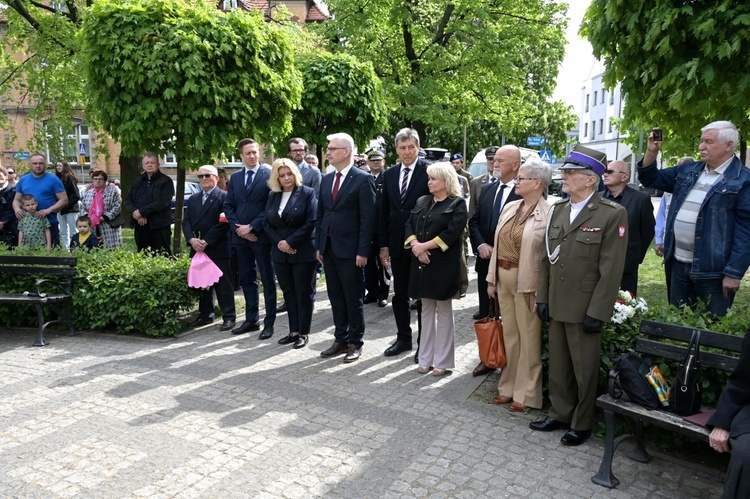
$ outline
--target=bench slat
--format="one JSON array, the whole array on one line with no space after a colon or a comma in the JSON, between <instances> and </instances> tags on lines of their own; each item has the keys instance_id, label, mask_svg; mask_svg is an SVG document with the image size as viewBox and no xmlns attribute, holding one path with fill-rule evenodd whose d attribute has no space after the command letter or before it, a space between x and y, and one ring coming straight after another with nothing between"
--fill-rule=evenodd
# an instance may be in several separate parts
<instances>
[{"instance_id":1,"label":"bench slat","mask_svg":"<svg viewBox=\"0 0 750 499\"><path fill-rule=\"evenodd\" d=\"M6 274L7 275L44 275L65 276L67 277L75 275L77 269L69 267L53 267L31 266L6 266L0 265L0 275Z\"/></svg>"},{"instance_id":2,"label":"bench slat","mask_svg":"<svg viewBox=\"0 0 750 499\"><path fill-rule=\"evenodd\" d=\"M660 357L679 361L683 360L687 351L687 347L683 347L646 339L638 338L636 341L636 351L652 357ZM700 355L701 369L712 368L728 372L733 371L738 363L739 358L711 352L707 352L701 349Z\"/></svg>"},{"instance_id":3,"label":"bench slat","mask_svg":"<svg viewBox=\"0 0 750 499\"><path fill-rule=\"evenodd\" d=\"M709 430L689 422L685 421L683 417L669 412L658 410L650 410L636 404L629 402L612 398L609 394L603 394L597 400L597 406L615 413L638 419L642 421L704 441L708 441Z\"/></svg>"},{"instance_id":4,"label":"bench slat","mask_svg":"<svg viewBox=\"0 0 750 499\"><path fill-rule=\"evenodd\" d=\"M744 331L741 336L737 336L700 329L677 325L663 323L647 320L642 320L640 326L640 332L654 338L665 338L688 343L694 330L699 330L701 334L700 342L702 347L710 347L722 349L738 353L742 351L742 343L744 336Z\"/></svg>"},{"instance_id":5,"label":"bench slat","mask_svg":"<svg viewBox=\"0 0 750 499\"><path fill-rule=\"evenodd\" d=\"M46 265L69 266L76 266L77 262L77 257L65 257L43 256L26 256L2 255L0 258L0 265Z\"/></svg>"}]
</instances>

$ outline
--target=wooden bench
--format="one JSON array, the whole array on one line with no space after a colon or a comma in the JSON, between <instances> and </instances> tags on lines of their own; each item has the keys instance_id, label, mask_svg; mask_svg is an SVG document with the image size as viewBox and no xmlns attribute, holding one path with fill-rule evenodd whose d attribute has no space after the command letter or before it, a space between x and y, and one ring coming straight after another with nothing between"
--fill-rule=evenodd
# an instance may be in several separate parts
<instances>
[{"instance_id":1,"label":"wooden bench","mask_svg":"<svg viewBox=\"0 0 750 499\"><path fill-rule=\"evenodd\" d=\"M4 275L27 276L36 276L43 277L35 282L33 291L29 290L16 294L0 294L0 303L19 304L28 304L33 305L37 313L38 326L36 339L32 346L45 346L44 331L50 324L63 323L67 325L69 335L75 335L71 314L72 302L71 294L72 282L76 269L77 258L73 257L38 256L20 256L0 255L0 274ZM51 308L59 318L45 322L43 310L45 306Z\"/></svg>"},{"instance_id":2,"label":"wooden bench","mask_svg":"<svg viewBox=\"0 0 750 499\"><path fill-rule=\"evenodd\" d=\"M621 442L630 437L635 437L636 446L626 455L636 461L645 463L652 460L644 448L643 423L649 423L664 429L708 442L709 431L705 428L685 421L683 417L663 410L650 410L639 405L603 394L597 400L597 406L604 410L606 428L605 449L599 471L592 479L594 483L610 488L616 487L620 482L611 471L615 451ZM653 358L662 358L680 361L684 358L692 333L696 328L680 326L644 320L640 326L640 332L648 337L637 339L635 349L648 365L653 365ZM737 336L701 330L700 340L701 348L700 360L702 373L711 369L732 372L738 362L738 356L730 355L740 353L744 335ZM615 437L615 413L624 416L633 433ZM720 353L704 351L709 347L724 351Z\"/></svg>"}]
</instances>

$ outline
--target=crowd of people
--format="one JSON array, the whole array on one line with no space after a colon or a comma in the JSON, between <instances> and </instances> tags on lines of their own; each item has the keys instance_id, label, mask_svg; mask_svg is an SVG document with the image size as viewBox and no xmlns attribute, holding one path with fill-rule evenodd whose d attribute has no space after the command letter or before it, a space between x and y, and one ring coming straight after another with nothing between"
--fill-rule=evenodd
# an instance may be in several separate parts
<instances>
[{"instance_id":1,"label":"crowd of people","mask_svg":"<svg viewBox=\"0 0 750 499\"><path fill-rule=\"evenodd\" d=\"M542 323L549 323L550 410L545 418L529 424L533 431L567 430L560 442L573 447L589 439L593 422L603 324L609 322L619 289L637 293L639 269L656 233L655 252L664 258L670 304L693 306L701 300L716 317L727 314L750 262L750 172L735 155L739 135L734 124L720 120L702 128L699 162L685 157L673 168L658 168L657 159L662 143L650 134L645 156L636 168L642 184L667 192L655 222L650 196L631 188L631 166L620 160L608 162L605 154L577 145L561 166L563 199L553 203L546 198L553 174L550 166L510 145L486 148L487 172L474 178L463 169L463 156L454 153L450 161L429 164L420 157L420 137L414 129L405 128L396 133L394 145L399 161L386 169L384 151L373 147L355 164L355 141L346 133L331 134L325 152L328 173L323 174L304 139L288 140L288 157L263 165L259 143L251 139L240 139L237 150L243 166L228 178L225 171L206 164L197 171L201 190L188 198L182 230L193 256L202 252L223 271L218 283L203 291L194 325L214 323L214 298L218 299L223 319L220 329L237 335L260 330L259 340L272 338L277 314L276 282L282 291L289 329L277 342L302 349L308 342L316 294L316 279L324 268L334 328L333 343L319 355L351 363L361 358L366 335L365 303L386 307L390 291L396 334L383 355L390 357L414 350L418 373L444 376L455 367L453 301L466 294L469 242L475 256L479 302L475 320L488 316L490 299L498 300L504 325L507 366L502 370L494 402L515 412L542 408ZM55 174L46 172L46 157L35 153L30 159L30 173L17 180L11 170L0 168L0 239L11 245L115 248L122 244L123 211L129 215L137 248L170 253L172 180L159 170L158 156L148 152L142 159L143 172L123 197L104 171L92 171L92 184L79 193L76 176L65 161L56 162ZM750 404L750 388L736 388L747 374L740 370L729 384L744 397L726 395L719 404L739 406L716 420L711 444L720 451L729 450L730 428ZM236 326L232 262L235 258L246 309L245 322ZM262 284L265 309L261 319L258 278ZM480 362L474 370L475 377L491 370ZM416 309L416 340L411 316Z\"/></svg>"}]
</instances>

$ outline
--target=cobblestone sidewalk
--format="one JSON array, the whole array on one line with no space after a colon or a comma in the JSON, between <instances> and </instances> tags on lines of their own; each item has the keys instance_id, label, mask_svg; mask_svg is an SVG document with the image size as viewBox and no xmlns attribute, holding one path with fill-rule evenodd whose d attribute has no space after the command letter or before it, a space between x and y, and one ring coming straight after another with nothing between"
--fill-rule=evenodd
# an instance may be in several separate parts
<instances>
[{"instance_id":1,"label":"cobblestone sidewalk","mask_svg":"<svg viewBox=\"0 0 750 499\"><path fill-rule=\"evenodd\" d=\"M466 400L479 381L470 376L477 359L471 316L477 305L476 292L455 303L457 369L444 378L417 374L412 355L387 358L381 354L395 336L391 307L366 306L367 328L362 359L346 366L340 357L328 360L318 356L332 341L330 306L320 289L309 346L298 351L275 343L286 331L286 314L279 315L273 339L259 342L256 334L236 336L218 331L219 323L178 339L158 340L87 332L75 337L49 335L50 346L32 349L32 331L1 331L0 341L0 495L10 497L223 497L358 497L417 497L642 498L649 497L702 498L719 497L723 476L657 459L646 465L627 460L619 451L615 471L623 483L612 491L593 484L589 478L597 471L604 445L596 438L577 448L563 448L559 442L562 433L542 434L527 429L538 414L518 415L501 408Z\"/></svg>"}]
</instances>

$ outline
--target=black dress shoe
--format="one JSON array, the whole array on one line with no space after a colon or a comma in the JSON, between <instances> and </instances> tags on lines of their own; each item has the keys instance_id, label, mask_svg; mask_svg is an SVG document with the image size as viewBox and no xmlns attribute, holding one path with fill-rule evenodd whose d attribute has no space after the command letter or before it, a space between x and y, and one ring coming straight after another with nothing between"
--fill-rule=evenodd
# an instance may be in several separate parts
<instances>
[{"instance_id":1,"label":"black dress shoe","mask_svg":"<svg viewBox=\"0 0 750 499\"><path fill-rule=\"evenodd\" d=\"M378 301L378 307L383 308L387 306L387 300L385 299Z\"/></svg>"},{"instance_id":2,"label":"black dress shoe","mask_svg":"<svg viewBox=\"0 0 750 499\"><path fill-rule=\"evenodd\" d=\"M220 331L225 331L230 330L234 328L236 323L234 319L224 319L224 320L220 328Z\"/></svg>"},{"instance_id":3,"label":"black dress shoe","mask_svg":"<svg viewBox=\"0 0 750 499\"><path fill-rule=\"evenodd\" d=\"M385 350L384 355L387 356L394 356L399 354L403 352L412 350L412 345L401 340L397 340L397 341Z\"/></svg>"},{"instance_id":4,"label":"black dress shoe","mask_svg":"<svg viewBox=\"0 0 750 499\"><path fill-rule=\"evenodd\" d=\"M192 321L187 324L188 326L192 327L196 327L211 324L213 323L215 319L210 317L208 318L199 316L199 317Z\"/></svg>"},{"instance_id":5,"label":"black dress shoe","mask_svg":"<svg viewBox=\"0 0 750 499\"><path fill-rule=\"evenodd\" d=\"M290 334L278 340L278 344L284 345L296 342L299 338L299 334L294 334L293 336L290 332Z\"/></svg>"},{"instance_id":6,"label":"black dress shoe","mask_svg":"<svg viewBox=\"0 0 750 499\"><path fill-rule=\"evenodd\" d=\"M294 349L298 349L302 348L308 344L308 337L307 335L303 335L299 334L301 335L297 335L296 340L293 346Z\"/></svg>"},{"instance_id":7,"label":"black dress shoe","mask_svg":"<svg viewBox=\"0 0 750 499\"><path fill-rule=\"evenodd\" d=\"M321 352L320 356L325 358L334 357L347 352L348 350L348 345L345 343L341 343L334 341L331 347Z\"/></svg>"},{"instance_id":8,"label":"black dress shoe","mask_svg":"<svg viewBox=\"0 0 750 499\"><path fill-rule=\"evenodd\" d=\"M554 431L560 429L567 429L570 427L569 423L562 422L554 419L548 416L545 420L539 421L535 421L529 424L529 427L533 430L547 432Z\"/></svg>"},{"instance_id":9,"label":"black dress shoe","mask_svg":"<svg viewBox=\"0 0 750 499\"><path fill-rule=\"evenodd\" d=\"M286 302L282 302L282 304L276 307L278 308L276 309L277 313L280 313L287 312L288 309L287 306Z\"/></svg>"},{"instance_id":10,"label":"black dress shoe","mask_svg":"<svg viewBox=\"0 0 750 499\"><path fill-rule=\"evenodd\" d=\"M271 326L265 326L261 332L259 336L259 340L263 340L271 338L274 333L273 327Z\"/></svg>"},{"instance_id":11,"label":"black dress shoe","mask_svg":"<svg viewBox=\"0 0 750 499\"><path fill-rule=\"evenodd\" d=\"M374 303L379 300L377 300L376 296L375 296L368 294L367 294L364 299L363 302L365 304Z\"/></svg>"},{"instance_id":12,"label":"black dress shoe","mask_svg":"<svg viewBox=\"0 0 750 499\"><path fill-rule=\"evenodd\" d=\"M414 300L410 305L410 310L418 310L418 300Z\"/></svg>"},{"instance_id":13,"label":"black dress shoe","mask_svg":"<svg viewBox=\"0 0 750 499\"><path fill-rule=\"evenodd\" d=\"M358 346L350 344L347 349L347 353L344 359L344 363L350 363L355 361L359 359L361 355L362 350L362 346Z\"/></svg>"},{"instance_id":14,"label":"black dress shoe","mask_svg":"<svg viewBox=\"0 0 750 499\"><path fill-rule=\"evenodd\" d=\"M568 446L577 446L583 444L591 435L591 430L581 430L579 431L571 429L566 432L566 433L561 439L561 444Z\"/></svg>"},{"instance_id":15,"label":"black dress shoe","mask_svg":"<svg viewBox=\"0 0 750 499\"><path fill-rule=\"evenodd\" d=\"M475 377L481 376L492 372L495 370L490 368L485 365L480 361L479 363L474 369L472 374Z\"/></svg>"},{"instance_id":16,"label":"black dress shoe","mask_svg":"<svg viewBox=\"0 0 750 499\"><path fill-rule=\"evenodd\" d=\"M245 321L241 326L237 328L232 330L232 334L241 334L253 331L260 330L260 323L252 323Z\"/></svg>"}]
</instances>

